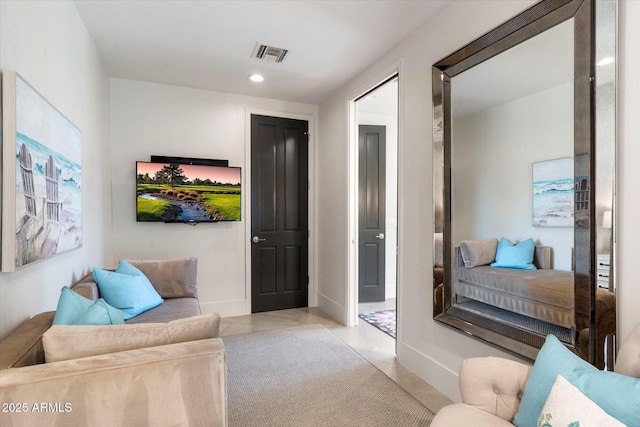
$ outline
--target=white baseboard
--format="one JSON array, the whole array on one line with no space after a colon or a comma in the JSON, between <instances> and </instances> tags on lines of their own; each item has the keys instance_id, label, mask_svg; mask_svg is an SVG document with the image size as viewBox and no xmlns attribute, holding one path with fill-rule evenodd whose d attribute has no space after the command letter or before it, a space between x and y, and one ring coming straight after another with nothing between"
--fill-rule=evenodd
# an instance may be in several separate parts
<instances>
[{"instance_id":1,"label":"white baseboard","mask_svg":"<svg viewBox=\"0 0 640 427\"><path fill-rule=\"evenodd\" d=\"M346 312L345 307L341 305L329 298L325 296L320 293L317 294L318 307L337 321L343 324L347 324L346 319Z\"/></svg>"},{"instance_id":2,"label":"white baseboard","mask_svg":"<svg viewBox=\"0 0 640 427\"><path fill-rule=\"evenodd\" d=\"M251 314L250 312L247 312L247 301L243 299L241 300L207 302L200 302L200 307L203 314L217 313L222 317L227 317Z\"/></svg>"},{"instance_id":3,"label":"white baseboard","mask_svg":"<svg viewBox=\"0 0 640 427\"><path fill-rule=\"evenodd\" d=\"M397 354L398 362L428 383L454 402L461 402L458 384L458 376L457 372L453 372L414 348L398 340L397 345Z\"/></svg>"}]
</instances>

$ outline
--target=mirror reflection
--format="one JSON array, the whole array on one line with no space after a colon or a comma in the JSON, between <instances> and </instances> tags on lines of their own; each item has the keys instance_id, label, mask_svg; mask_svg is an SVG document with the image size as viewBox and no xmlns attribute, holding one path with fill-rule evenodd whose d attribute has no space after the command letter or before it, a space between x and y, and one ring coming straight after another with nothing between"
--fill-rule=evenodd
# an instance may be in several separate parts
<instances>
[{"instance_id":1,"label":"mirror reflection","mask_svg":"<svg viewBox=\"0 0 640 427\"><path fill-rule=\"evenodd\" d=\"M615 92L615 63L616 3L611 0L570 0L561 4L550 0L543 1L433 65L434 247L434 317L438 321L533 360L546 335L552 333L583 358L600 368L613 369L615 341ZM590 17L595 13L595 31Z\"/></svg>"},{"instance_id":2,"label":"mirror reflection","mask_svg":"<svg viewBox=\"0 0 640 427\"><path fill-rule=\"evenodd\" d=\"M451 224L454 246L452 280L454 302L459 308L491 317L542 334L553 333L568 344L574 341L574 286L572 262L574 213L573 186L573 18L455 76L451 80L451 189Z\"/></svg>"}]
</instances>

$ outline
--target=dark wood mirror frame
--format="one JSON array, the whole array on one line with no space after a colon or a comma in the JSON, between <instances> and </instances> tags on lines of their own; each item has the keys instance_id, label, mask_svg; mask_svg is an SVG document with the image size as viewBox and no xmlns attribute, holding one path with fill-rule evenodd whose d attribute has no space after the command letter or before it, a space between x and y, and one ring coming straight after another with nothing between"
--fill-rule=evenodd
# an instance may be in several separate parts
<instances>
[{"instance_id":1,"label":"dark wood mirror frame","mask_svg":"<svg viewBox=\"0 0 640 427\"><path fill-rule=\"evenodd\" d=\"M434 272L434 317L437 321L526 358L533 360L544 341L544 336L462 310L453 303L452 281L453 247L451 186L452 119L451 112L451 78L569 19L574 18L574 158L584 160L575 162L574 177L587 177L589 183L588 196L590 201L596 201L595 160L595 0L543 0L486 34L433 65L432 74L434 115L433 120L434 226L434 254L442 250L444 260L442 269ZM564 344L595 365L596 357L596 221L595 203L591 202L585 213L575 215L574 236L575 332L573 342ZM577 342L581 333L584 342L585 330L589 340L586 350L579 351ZM442 233L442 240L435 240L436 233Z\"/></svg>"}]
</instances>

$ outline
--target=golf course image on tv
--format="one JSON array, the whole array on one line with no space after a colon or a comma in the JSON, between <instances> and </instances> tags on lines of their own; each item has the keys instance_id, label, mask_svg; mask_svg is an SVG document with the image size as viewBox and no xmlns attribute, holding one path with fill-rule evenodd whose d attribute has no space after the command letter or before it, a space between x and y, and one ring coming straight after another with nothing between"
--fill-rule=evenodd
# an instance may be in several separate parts
<instances>
[{"instance_id":1,"label":"golf course image on tv","mask_svg":"<svg viewBox=\"0 0 640 427\"><path fill-rule=\"evenodd\" d=\"M226 221L241 221L241 167L214 166L170 163L161 163L137 161L136 166L136 221L177 222L192 223Z\"/></svg>"}]
</instances>

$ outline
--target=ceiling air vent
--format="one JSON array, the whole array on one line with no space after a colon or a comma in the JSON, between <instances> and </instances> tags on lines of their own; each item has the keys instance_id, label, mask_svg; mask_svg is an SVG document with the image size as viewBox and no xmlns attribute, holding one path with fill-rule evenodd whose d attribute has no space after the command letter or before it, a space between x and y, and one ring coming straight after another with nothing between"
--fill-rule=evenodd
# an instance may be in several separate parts
<instances>
[{"instance_id":1,"label":"ceiling air vent","mask_svg":"<svg viewBox=\"0 0 640 427\"><path fill-rule=\"evenodd\" d=\"M263 45L259 43L257 44L253 57L267 61L274 62L282 62L288 50L271 46Z\"/></svg>"}]
</instances>

